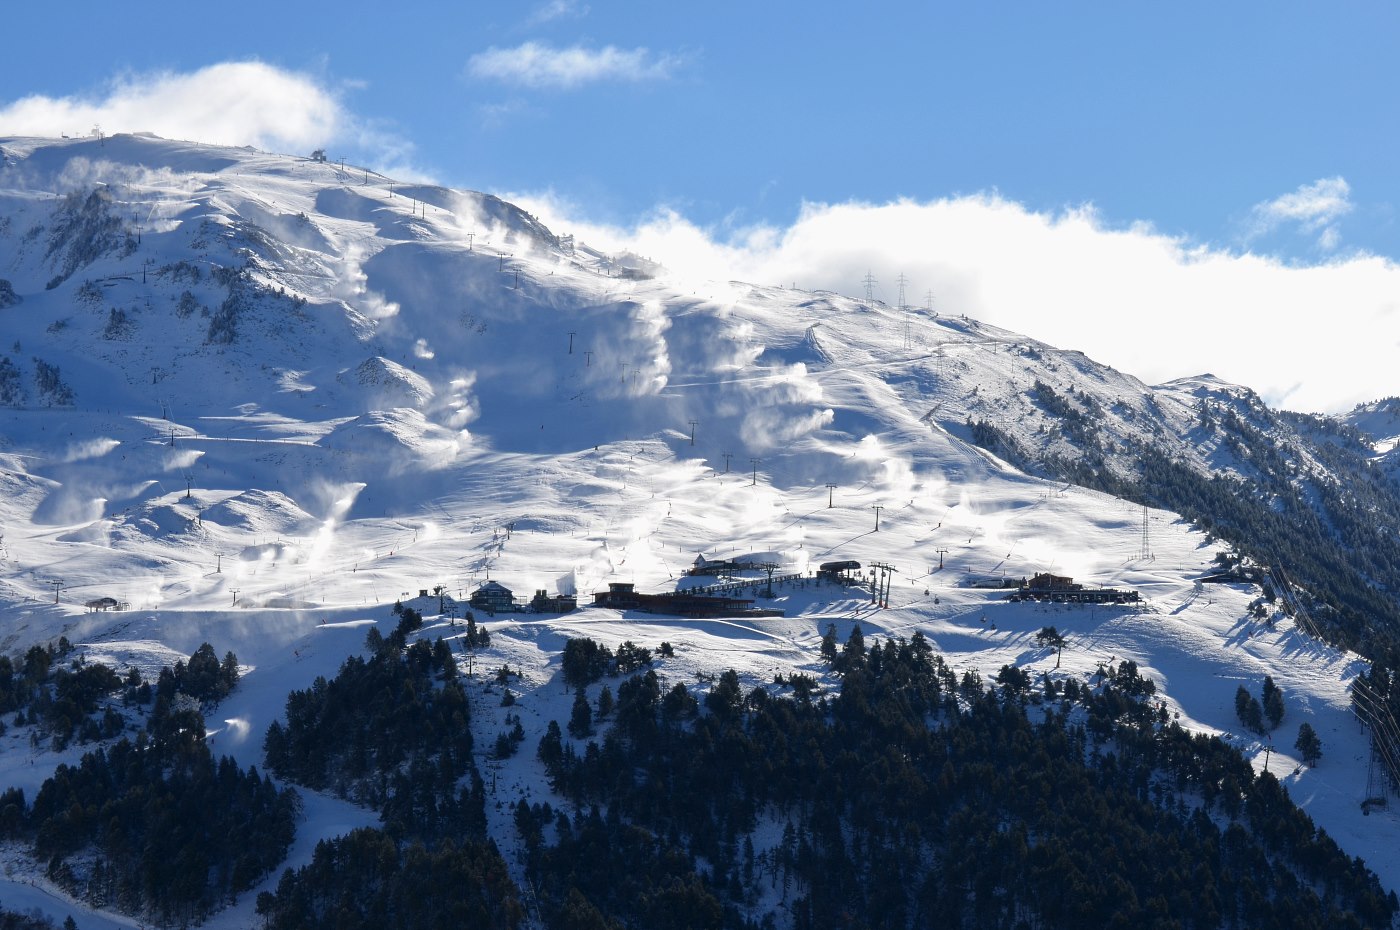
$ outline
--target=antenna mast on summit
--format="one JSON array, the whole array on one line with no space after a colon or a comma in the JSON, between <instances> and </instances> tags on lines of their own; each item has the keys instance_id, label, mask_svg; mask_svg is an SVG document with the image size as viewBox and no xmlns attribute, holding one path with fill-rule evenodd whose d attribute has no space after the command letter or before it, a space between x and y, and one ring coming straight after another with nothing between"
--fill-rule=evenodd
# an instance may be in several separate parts
<instances>
[{"instance_id":1,"label":"antenna mast on summit","mask_svg":"<svg viewBox=\"0 0 1400 930\"><path fill-rule=\"evenodd\" d=\"M905 289L909 279L901 272L897 278L898 290L898 305L904 319L903 348L906 350L910 349L912 344L909 311L905 298Z\"/></svg>"},{"instance_id":2,"label":"antenna mast on summit","mask_svg":"<svg viewBox=\"0 0 1400 930\"><path fill-rule=\"evenodd\" d=\"M873 301L874 297L874 287L878 282L869 269L862 282L865 288L865 294L867 301Z\"/></svg>"}]
</instances>

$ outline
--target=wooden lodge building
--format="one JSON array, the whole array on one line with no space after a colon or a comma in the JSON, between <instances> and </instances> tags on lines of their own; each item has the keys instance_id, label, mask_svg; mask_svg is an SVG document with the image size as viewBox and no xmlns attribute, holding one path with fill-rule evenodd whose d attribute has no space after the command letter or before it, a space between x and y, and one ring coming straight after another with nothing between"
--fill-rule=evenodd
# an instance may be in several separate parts
<instances>
[{"instance_id":1,"label":"wooden lodge building","mask_svg":"<svg viewBox=\"0 0 1400 930\"><path fill-rule=\"evenodd\" d=\"M1137 591L1108 588L1089 588L1074 582L1072 577L1039 572L1028 580L1023 579L1015 592L1007 598L1011 601L1030 601L1064 603L1113 604L1131 604L1140 602L1141 598Z\"/></svg>"},{"instance_id":2,"label":"wooden lodge building","mask_svg":"<svg viewBox=\"0 0 1400 930\"><path fill-rule=\"evenodd\" d=\"M496 581L486 581L472 593L467 601L473 610L482 611L488 614L514 612L519 610L514 601L513 592L508 588Z\"/></svg>"}]
</instances>

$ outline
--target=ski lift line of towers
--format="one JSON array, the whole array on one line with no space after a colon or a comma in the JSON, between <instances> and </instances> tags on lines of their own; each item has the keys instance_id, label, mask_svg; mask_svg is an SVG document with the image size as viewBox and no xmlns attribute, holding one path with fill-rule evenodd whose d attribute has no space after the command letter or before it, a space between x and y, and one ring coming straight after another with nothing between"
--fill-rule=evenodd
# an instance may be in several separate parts
<instances>
[{"instance_id":1,"label":"ski lift line of towers","mask_svg":"<svg viewBox=\"0 0 1400 930\"><path fill-rule=\"evenodd\" d=\"M898 277L899 295L898 306L905 314L905 345L909 347L910 335L908 313L910 309L906 303L905 296L908 279L902 272ZM874 300L874 289L878 282L869 269L863 281L868 302ZM1151 558L1148 536L1147 514L1144 508L1143 541L1139 558ZM571 255L574 251L574 236L567 235L558 238L556 244ZM688 421L690 429L688 435L690 445L695 446L698 421L692 419ZM566 354L575 354L575 343L576 331L569 331ZM759 459L751 459L752 470L751 485L756 485ZM312 154L312 161L328 162L324 150L318 150ZM879 521L882 505L871 505L875 512L875 531L879 532ZM591 367L592 350L581 350L587 367ZM833 497L835 486L828 484L828 508L834 505ZM519 288L519 268L512 268L513 286ZM933 291L927 293L927 311L933 314ZM506 259L514 256L500 253L500 271L505 272ZM414 213L419 216L419 201L415 198L410 198L413 202ZM732 453L725 452L726 474ZM389 196L393 196L393 182L385 178L388 182ZM476 233L468 233L470 251ZM338 171L344 174L344 159L341 158ZM940 569L942 565L944 551L940 551ZM368 184L368 170L363 181ZM426 216L426 203L422 215ZM640 373L634 369L634 377ZM172 434L171 445L175 441ZM190 494L187 487L186 498Z\"/></svg>"},{"instance_id":2,"label":"ski lift line of towers","mask_svg":"<svg viewBox=\"0 0 1400 930\"><path fill-rule=\"evenodd\" d=\"M343 156L333 161L327 155L325 149L315 149L310 156L310 162L330 165L341 179L348 177ZM395 181L380 173L364 167L355 167L362 173L361 186L369 186L371 173L379 181L384 182L390 200L395 197L394 185L403 186L403 182ZM576 241L574 233L554 235L555 247L572 258L576 256ZM412 216L426 219L429 202L410 196ZM469 251L474 251L474 240L478 234L474 231L465 233ZM504 271L505 259L513 257L513 253L500 252L501 264L500 270ZM514 287L519 288L519 269L514 269ZM434 211L452 214L451 210L434 205ZM607 272L611 277L611 262Z\"/></svg>"},{"instance_id":3,"label":"ski lift line of towers","mask_svg":"<svg viewBox=\"0 0 1400 930\"><path fill-rule=\"evenodd\" d=\"M890 584L888 575L882 575L877 583L873 577L870 583L876 590L875 601L888 605ZM735 590L755 585L752 580L738 580L714 586L714 593ZM1004 577L996 576L994 585L984 584L980 577L970 575L972 587L991 586L1004 588L1014 586L1014 582L1010 582ZM509 539L515 526L514 521L508 521L502 526L493 528L493 536L502 540ZM935 549L939 557L937 568L930 567L926 575L945 568L945 557L951 552L945 545ZM832 483L823 485L828 491L828 507L834 507L834 490L839 486ZM386 554L392 556L397 549L405 547L411 543L407 538L390 546ZM214 573L220 573L223 553L215 551ZM872 505L871 509L875 511L876 527L874 531L878 532L879 515L885 505ZM794 574L774 578L777 582L799 580L802 576ZM355 559L353 566L347 561L346 566L352 571L358 571L361 559ZM1072 598L1056 597L1057 600L1066 600L1097 599L1081 597ZM323 577L318 579L308 579L307 584L325 581ZM374 558L380 558L386 553L376 552ZM490 580L489 566L486 571L486 580ZM188 486L184 495L190 496L190 490ZM332 571L346 570L344 566ZM909 583L914 584L915 580L912 576ZM50 582L57 589L60 585ZM892 566L888 571L896 571ZM1031 599L1040 599L1033 596ZM822 566L826 568L827 562ZM55 590L56 597L59 592ZM412 541L416 541L416 535Z\"/></svg>"},{"instance_id":4,"label":"ski lift line of towers","mask_svg":"<svg viewBox=\"0 0 1400 930\"><path fill-rule=\"evenodd\" d=\"M904 315L903 341L905 350L912 348L912 334L910 318L911 307L906 303L906 288L910 282L902 272L898 277L899 294L898 307ZM869 270L863 281L867 301L874 302L874 289L878 282ZM575 241L572 233L558 237L558 246L572 256L575 251ZM632 364L621 363L622 375L620 381L627 382L627 369L631 367L634 382L640 375L641 369ZM567 343L566 354L575 355L575 338L580 334L576 331L567 331ZM696 442L696 428L699 422L693 419L687 421L690 428L688 433L689 445L694 446ZM934 293L930 289L926 295L925 311L931 315L937 315L934 311ZM499 256L499 272L506 273L506 260L512 258L514 254L501 252ZM578 352L585 357L585 367L590 367L595 350L584 349L580 347ZM512 288L519 289L519 268L512 268ZM756 484L758 459L751 459L754 470L752 484ZM731 453L726 453L725 473L729 472L728 463ZM469 243L474 233L469 234Z\"/></svg>"},{"instance_id":5,"label":"ski lift line of towers","mask_svg":"<svg viewBox=\"0 0 1400 930\"><path fill-rule=\"evenodd\" d=\"M888 604L890 586L888 575L883 575L878 585L872 577L871 586L876 589L875 600L885 605ZM1069 598L1060 593L1050 599L1062 601L1078 601L1082 600L1098 602L1103 599L1098 595L1077 595ZM1143 548L1150 558L1149 535L1149 524L1148 511L1144 507L1143 512ZM823 485L828 491L828 507L834 507L834 491L838 486L831 483ZM950 552L946 547L940 547L936 550L939 556L938 570L944 569L944 556ZM871 509L875 510L876 525L875 532L879 531L879 522L880 510L884 509L884 505L872 505ZM752 582L742 581L730 583L727 587L731 590L749 586ZM222 553L215 552L216 562L214 572L218 573L221 569ZM507 540L510 536L511 532L514 528L514 522L506 524L503 531ZM1043 592L1036 591L1030 593L1026 599L1044 599ZM1014 586L1014 583L1008 583L1003 577L996 586L1001 587ZM185 493L186 498L191 497L191 489L187 475L187 487ZM797 580L799 576L783 576L780 580ZM59 584L51 582L56 587L55 594L57 598ZM498 528L493 532L498 535L502 532L502 528ZM351 570L358 570L358 559ZM390 549L388 554L393 556L395 546ZM1108 592L1105 596L1112 599L1113 595ZM691 421L693 428L699 421ZM974 582L972 586L981 586L979 582ZM489 580L490 574L488 568L487 579ZM935 570L931 568L928 575ZM912 577L910 584L915 583ZM1074 588L1082 588L1077 584Z\"/></svg>"}]
</instances>

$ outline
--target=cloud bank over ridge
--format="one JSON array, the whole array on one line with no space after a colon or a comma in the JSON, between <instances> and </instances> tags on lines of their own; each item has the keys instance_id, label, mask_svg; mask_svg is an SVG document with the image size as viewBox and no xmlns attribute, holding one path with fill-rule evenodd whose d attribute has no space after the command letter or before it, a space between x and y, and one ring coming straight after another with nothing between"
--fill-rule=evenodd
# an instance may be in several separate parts
<instances>
[{"instance_id":1,"label":"cloud bank over ridge","mask_svg":"<svg viewBox=\"0 0 1400 930\"><path fill-rule=\"evenodd\" d=\"M1314 264L1290 264L1273 257L1194 243L1142 223L1116 228L1088 206L1048 214L990 193L919 202L805 204L791 225L716 229L700 228L674 210L662 209L628 227L590 224L579 209L553 195L513 197L553 227L606 249L627 249L661 262L696 288L702 280L740 280L857 295L868 271L878 280L876 299L898 303L897 275L907 275L906 305L922 309L931 290L935 312L967 315L1090 355L1152 383L1207 372L1256 388L1269 402L1292 409L1335 412L1400 390L1392 361L1400 344L1400 268L1386 258L1361 254Z\"/></svg>"}]
</instances>

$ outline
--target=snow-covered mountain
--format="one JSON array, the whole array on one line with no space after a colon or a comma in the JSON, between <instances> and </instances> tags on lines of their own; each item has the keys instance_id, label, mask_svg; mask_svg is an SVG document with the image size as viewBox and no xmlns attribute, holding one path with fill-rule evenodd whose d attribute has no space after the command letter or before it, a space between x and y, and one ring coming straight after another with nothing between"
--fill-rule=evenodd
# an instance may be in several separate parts
<instances>
[{"instance_id":1,"label":"snow-covered mountain","mask_svg":"<svg viewBox=\"0 0 1400 930\"><path fill-rule=\"evenodd\" d=\"M1227 738L1281 779L1336 840L1400 889L1400 864L1384 854L1400 836L1400 817L1362 814L1368 775L1366 736L1351 717L1347 688L1366 662L1304 634L1251 584L1199 585L1248 521L1140 506L1181 505L1142 464L1154 455L1183 473L1254 489L1265 511L1304 507L1334 528L1360 513L1392 514L1394 487L1362 494L1352 463L1391 453L1400 432L1392 403L1358 411L1343 422L1271 411L1253 392L1206 375L1151 387L1075 352L954 314L932 315L844 297L731 282L684 290L657 267L597 252L493 196L407 183L309 158L181 143L141 135L79 140L0 139L0 646L9 654L64 635L92 659L153 671L204 642L238 652L246 674L210 725L218 750L261 766L262 736L290 691L334 670L399 598L436 616L438 599L415 596L439 585L459 601L490 577L527 599L536 590L588 596L616 581L654 592L675 588L694 559L760 554L782 574L806 576L828 559L885 562L895 571L888 609L873 608L869 591L786 583L773 602L783 619L683 620L590 607L573 614L495 616L491 652L476 661L521 669L519 712L532 747L548 721L568 718L568 694L555 684L567 635L676 645L664 677L690 681L733 667L752 685L797 670L831 681L817 650L826 627L895 636L921 631L952 664L992 676L1004 663L1088 681L1101 666L1128 657L1153 679L1183 725ZM1017 604L972 582L1049 572L1142 593L1142 608ZM1270 751L1235 719L1234 691L1268 674L1288 696L1287 734ZM34 752L22 726L0 738L0 783L34 788L75 750ZM374 817L328 798L313 799L291 858L304 863L316 841ZM504 800L550 793L532 758L505 763L493 783ZM1306 720L1322 735L1326 757L1316 769L1291 758L1292 732ZM1049 623L1069 634L1062 665L1033 635ZM504 726L503 712L483 701L479 747ZM1362 571L1383 592L1390 555ZM509 806L490 815L504 845L510 843ZM250 899L215 920L249 921ZM462 635L445 617L424 634ZM114 612L84 606L106 596L125 607ZM0 900L26 893L7 877Z\"/></svg>"}]
</instances>

